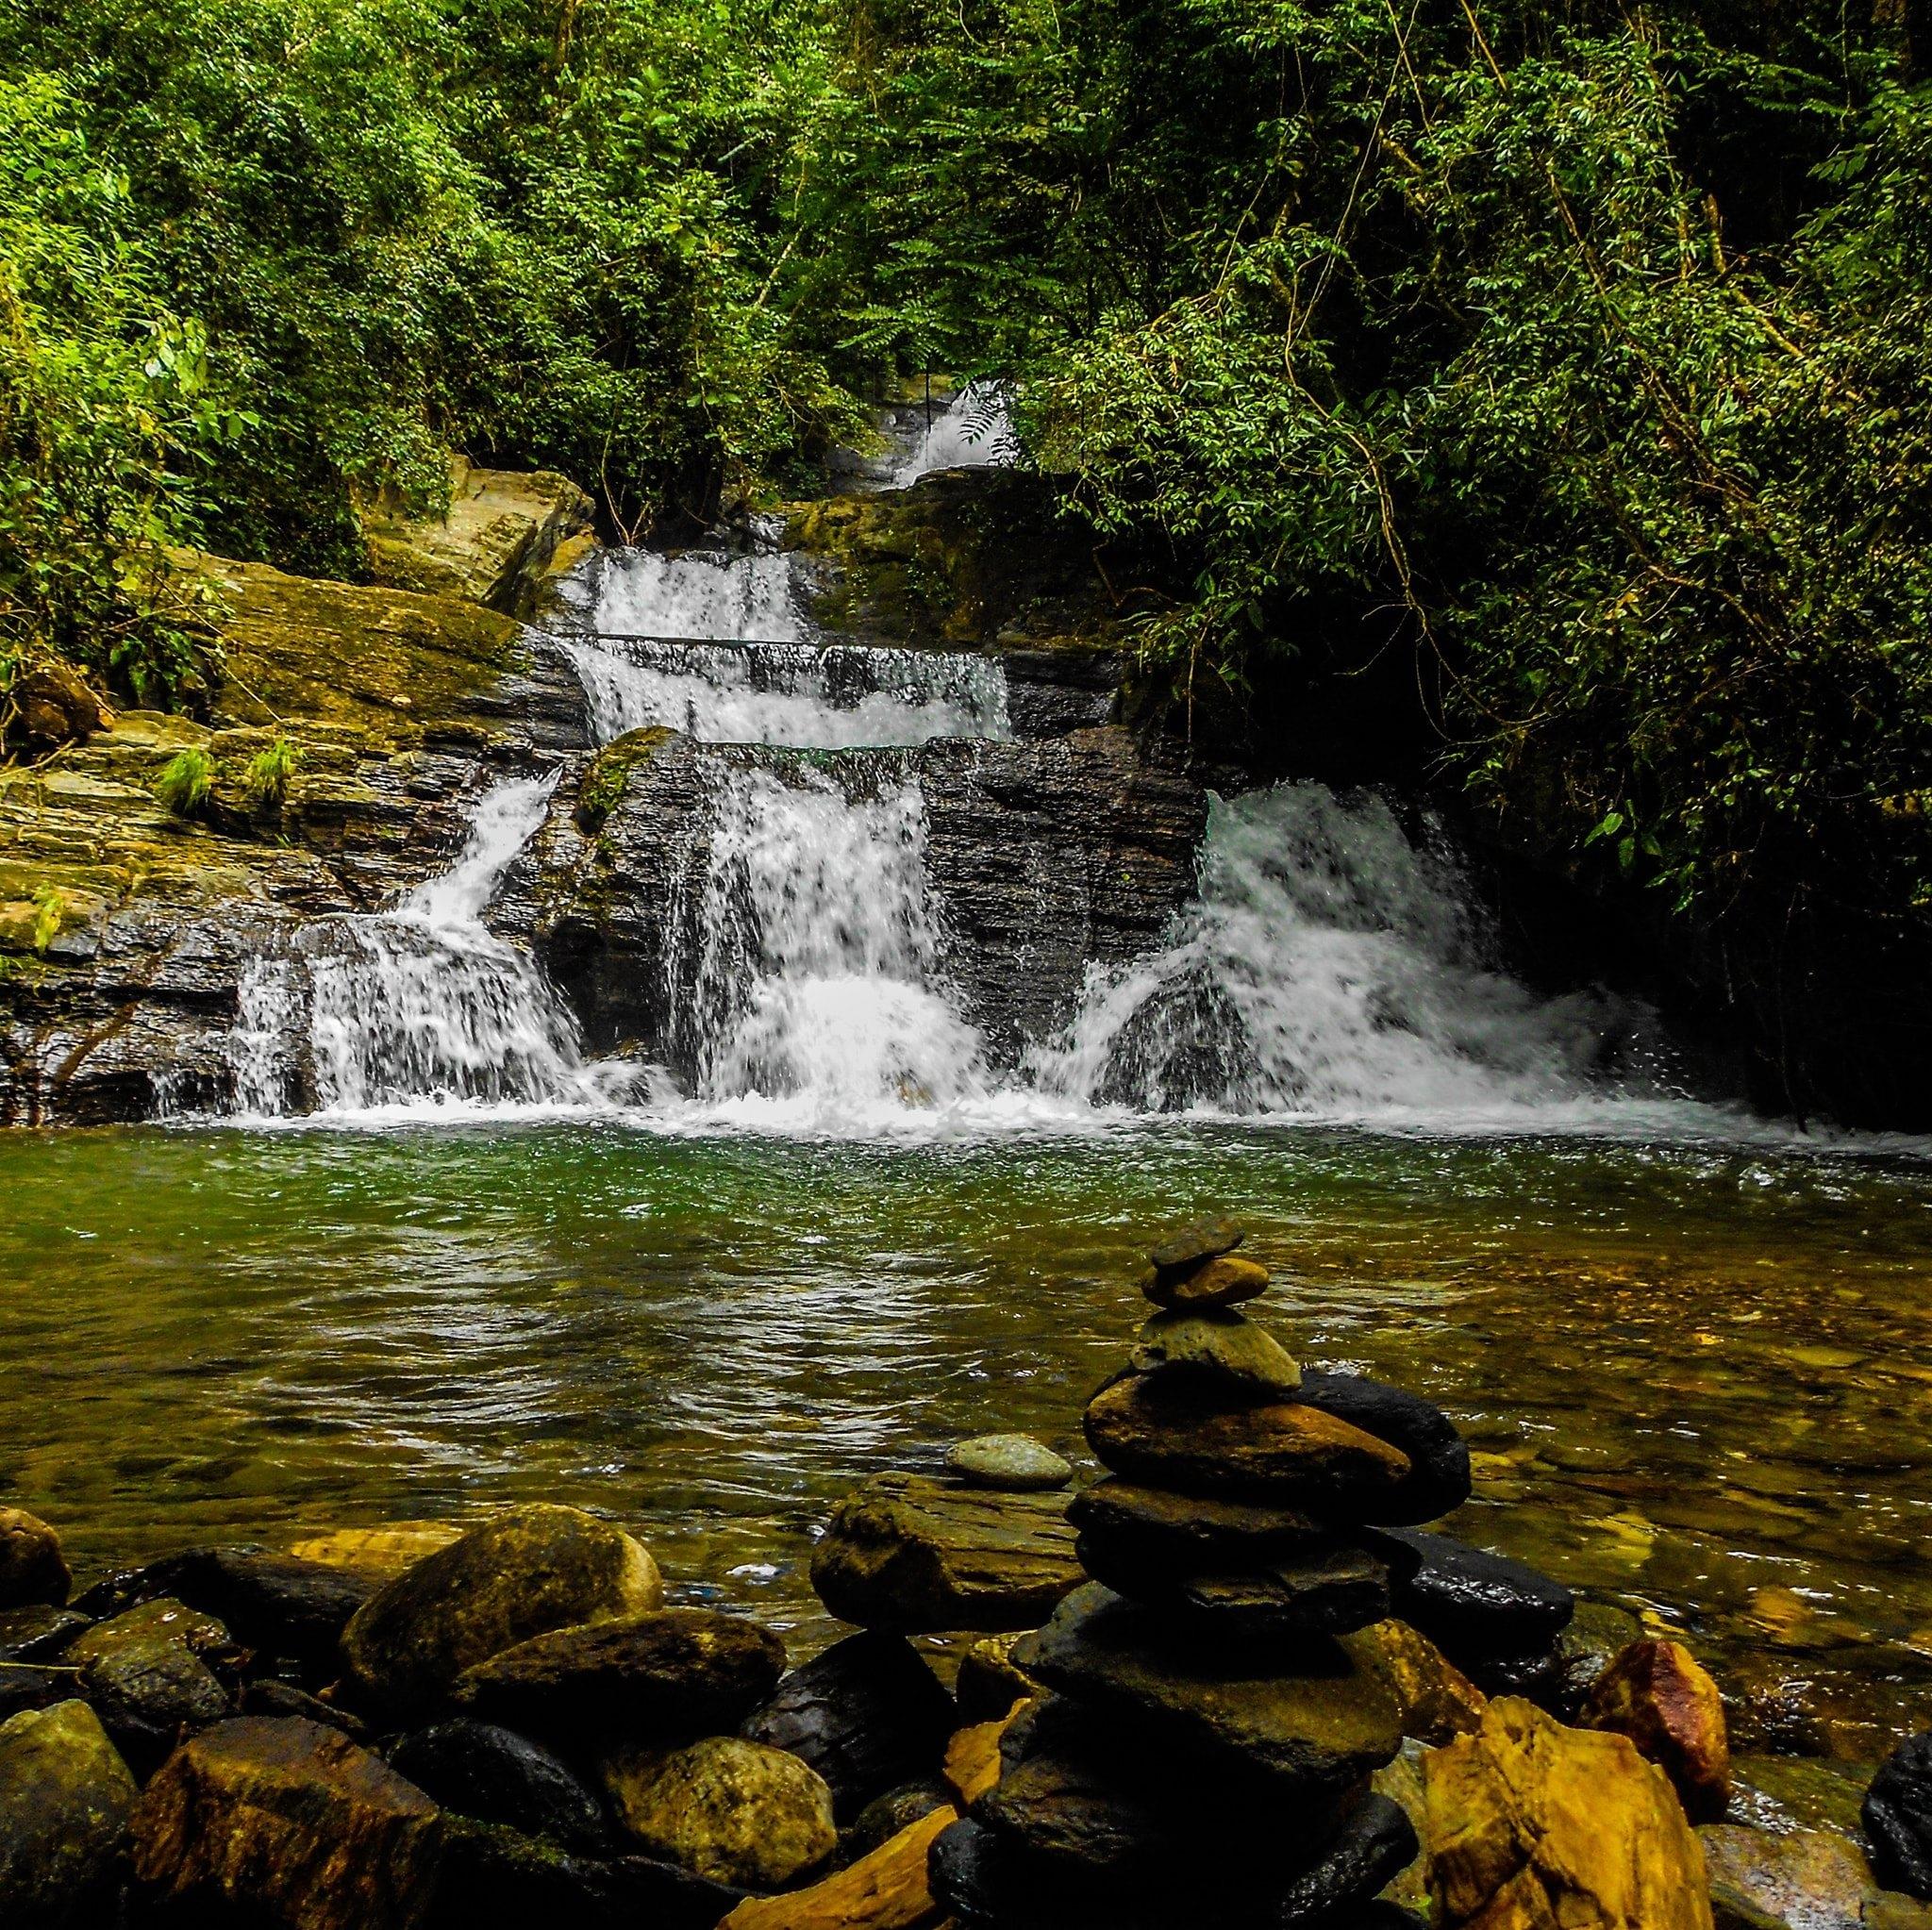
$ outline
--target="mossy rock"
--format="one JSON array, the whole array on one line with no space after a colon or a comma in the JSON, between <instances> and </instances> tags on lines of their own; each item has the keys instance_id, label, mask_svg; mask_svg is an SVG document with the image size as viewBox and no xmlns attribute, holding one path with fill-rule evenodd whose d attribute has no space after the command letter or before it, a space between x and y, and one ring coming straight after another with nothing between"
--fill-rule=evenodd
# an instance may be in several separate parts
<instances>
[{"instance_id":1,"label":"mossy rock","mask_svg":"<svg viewBox=\"0 0 1932 1930\"><path fill-rule=\"evenodd\" d=\"M573 820L586 836L594 836L624 802L634 770L657 756L678 734L667 726L650 726L625 734L603 748L590 765L579 786Z\"/></svg>"}]
</instances>

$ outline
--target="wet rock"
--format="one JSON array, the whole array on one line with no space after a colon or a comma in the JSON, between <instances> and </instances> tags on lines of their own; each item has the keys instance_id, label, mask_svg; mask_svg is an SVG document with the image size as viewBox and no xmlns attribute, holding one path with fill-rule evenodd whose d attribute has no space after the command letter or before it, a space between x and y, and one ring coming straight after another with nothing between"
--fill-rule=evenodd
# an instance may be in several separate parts
<instances>
[{"instance_id":1,"label":"wet rock","mask_svg":"<svg viewBox=\"0 0 1932 1930\"><path fill-rule=\"evenodd\" d=\"M135 1585L146 1594L173 1597L223 1622L238 1640L263 1656L287 1659L311 1670L333 1672L341 1637L350 1619L376 1590L374 1579L338 1566L247 1548L209 1548L171 1556L141 1572Z\"/></svg>"},{"instance_id":2,"label":"wet rock","mask_svg":"<svg viewBox=\"0 0 1932 1930\"><path fill-rule=\"evenodd\" d=\"M1407 1623L1391 1618L1363 1630L1358 1641L1365 1660L1381 1679L1398 1707L1403 1734L1435 1747L1479 1729L1488 1699L1425 1636Z\"/></svg>"},{"instance_id":3,"label":"wet rock","mask_svg":"<svg viewBox=\"0 0 1932 1930\"><path fill-rule=\"evenodd\" d=\"M1645 1757L1659 1766L1670 1778L1691 1822L1714 1822L1724 1816L1729 1790L1729 1748L1722 1703L1715 1682L1681 1643L1641 1639L1624 1649L1595 1683L1581 1715L1581 1725L1626 1735Z\"/></svg>"},{"instance_id":4,"label":"wet rock","mask_svg":"<svg viewBox=\"0 0 1932 1930\"><path fill-rule=\"evenodd\" d=\"M1932 1730L1901 1743L1874 1776L1862 1805L1861 1819L1874 1871L1885 1887L1923 1899L1932 1899Z\"/></svg>"},{"instance_id":5,"label":"wet rock","mask_svg":"<svg viewBox=\"0 0 1932 1930\"><path fill-rule=\"evenodd\" d=\"M661 1606L662 1586L655 1562L641 1544L621 1531L574 1508L537 1503L498 1514L388 1583L357 1612L344 1630L341 1646L358 1694L404 1719L437 1708L465 1671L517 1644L555 1629L638 1613Z\"/></svg>"},{"instance_id":6,"label":"wet rock","mask_svg":"<svg viewBox=\"0 0 1932 1930\"><path fill-rule=\"evenodd\" d=\"M811 1584L831 1613L852 1622L905 1632L957 1630L996 1631L1035 1626L1081 1578L1063 1497L968 1489L919 1475L886 1473L872 1477L839 1506L813 1554Z\"/></svg>"},{"instance_id":7,"label":"wet rock","mask_svg":"<svg viewBox=\"0 0 1932 1930\"><path fill-rule=\"evenodd\" d=\"M1168 1371L1119 1380L1097 1394L1086 1409L1085 1430L1095 1454L1108 1469L1148 1486L1274 1503L1341 1518L1374 1519L1381 1504L1409 1472L1409 1461L1399 1450L1321 1410L1296 1403L1248 1404L1202 1384L1199 1378Z\"/></svg>"},{"instance_id":8,"label":"wet rock","mask_svg":"<svg viewBox=\"0 0 1932 1930\"><path fill-rule=\"evenodd\" d=\"M922 1930L938 1918L928 1872L932 1843L958 1817L949 1806L940 1806L912 1821L866 1855L816 1885L772 1899L748 1899L725 1918L719 1930Z\"/></svg>"},{"instance_id":9,"label":"wet rock","mask_svg":"<svg viewBox=\"0 0 1932 1930\"><path fill-rule=\"evenodd\" d=\"M219 1722L232 1712L227 1690L200 1658L182 1642L155 1638L120 1644L90 1660L80 1674L81 1689L117 1746L138 1771L146 1773L187 1736Z\"/></svg>"},{"instance_id":10,"label":"wet rock","mask_svg":"<svg viewBox=\"0 0 1932 1930\"><path fill-rule=\"evenodd\" d=\"M1710 1930L1711 1918L1701 1851L1667 1780L1621 1736L1566 1729L1528 1702L1510 1697L1491 1703L1476 1734L1460 1738L1424 1758L1432 1882L1446 1930L1472 1923L1491 1930L1568 1922L1636 1930Z\"/></svg>"},{"instance_id":11,"label":"wet rock","mask_svg":"<svg viewBox=\"0 0 1932 1930\"><path fill-rule=\"evenodd\" d=\"M1407 1545L1420 1556L1418 1571L1396 1589L1395 1614L1428 1635L1459 1666L1474 1675L1472 1661L1482 1658L1548 1657L1554 1672L1554 1644L1574 1611L1571 1591L1525 1565L1442 1536L1410 1529L1392 1529L1386 1539Z\"/></svg>"},{"instance_id":12,"label":"wet rock","mask_svg":"<svg viewBox=\"0 0 1932 1930\"><path fill-rule=\"evenodd\" d=\"M1092 1578L1119 1593L1178 1616L1205 1618L1212 1628L1233 1639L1247 1639L1344 1633L1383 1620L1391 1611L1391 1583L1387 1566L1367 1550L1345 1543L1316 1548L1249 1572L1176 1575L1170 1568L1117 1558L1106 1542L1096 1545L1083 1535L1078 1544L1082 1564Z\"/></svg>"},{"instance_id":13,"label":"wet rock","mask_svg":"<svg viewBox=\"0 0 1932 1930\"><path fill-rule=\"evenodd\" d=\"M962 1655L954 1691L959 1716L970 1722L996 1720L1018 1700L1036 1694L1040 1687L1010 1662L1010 1651L1027 1631L1010 1631L979 1639Z\"/></svg>"},{"instance_id":14,"label":"wet rock","mask_svg":"<svg viewBox=\"0 0 1932 1930\"><path fill-rule=\"evenodd\" d=\"M1174 1311L1201 1311L1230 1307L1260 1296L1271 1279L1266 1268L1245 1257L1229 1256L1208 1261L1191 1271L1173 1275L1152 1273L1141 1282L1142 1294L1159 1308Z\"/></svg>"},{"instance_id":15,"label":"wet rock","mask_svg":"<svg viewBox=\"0 0 1932 1930\"><path fill-rule=\"evenodd\" d=\"M1453 1423L1433 1404L1405 1389L1364 1375L1305 1369L1297 1398L1395 1446L1409 1457L1410 1472L1384 1503L1376 1518L1390 1522L1417 1523L1434 1520L1460 1506L1473 1492L1469 1450Z\"/></svg>"},{"instance_id":16,"label":"wet rock","mask_svg":"<svg viewBox=\"0 0 1932 1930\"><path fill-rule=\"evenodd\" d=\"M118 1876L124 1838L139 1794L133 1777L87 1705L70 1699L43 1710L17 1714L0 1723L0 1919L12 1930L60 1930L107 1915Z\"/></svg>"},{"instance_id":17,"label":"wet rock","mask_svg":"<svg viewBox=\"0 0 1932 1930\"><path fill-rule=\"evenodd\" d=\"M1382 1795L1371 1794L1356 1806L1318 1862L1290 1884L1281 1898L1277 1922L1284 1927L1315 1924L1327 1920L1331 1912L1368 1903L1417 1857L1421 1845L1408 1815L1398 1804Z\"/></svg>"},{"instance_id":18,"label":"wet rock","mask_svg":"<svg viewBox=\"0 0 1932 1930\"><path fill-rule=\"evenodd\" d=\"M1345 1638L1312 1638L1285 1652L1191 1639L1152 1612L1091 1583L1067 1599L1047 1625L1016 1646L1015 1662L1048 1686L1117 1716L1141 1719L1179 1741L1225 1752L1317 1797L1340 1791L1394 1755L1402 1739L1394 1702Z\"/></svg>"},{"instance_id":19,"label":"wet rock","mask_svg":"<svg viewBox=\"0 0 1932 1930\"><path fill-rule=\"evenodd\" d=\"M1620 1652L1643 1637L1642 1625L1635 1615L1613 1605L1578 1600L1572 1620L1558 1635L1556 1644L1557 1677L1554 1697L1547 1706L1562 1720L1574 1722L1597 1679Z\"/></svg>"},{"instance_id":20,"label":"wet rock","mask_svg":"<svg viewBox=\"0 0 1932 1930\"><path fill-rule=\"evenodd\" d=\"M1033 1705L1030 1700L1017 1705L1003 1717L959 1728L948 1740L942 1766L942 1776L958 1807L964 1811L998 1784L1003 1769L1002 1742L1020 1715Z\"/></svg>"},{"instance_id":21,"label":"wet rock","mask_svg":"<svg viewBox=\"0 0 1932 1930\"><path fill-rule=\"evenodd\" d=\"M173 1597L159 1597L99 1622L72 1640L63 1652L63 1661L80 1667L125 1650L146 1648L158 1642L174 1644L198 1656L220 1659L232 1653L234 1646L229 1631L218 1619L191 1608Z\"/></svg>"},{"instance_id":22,"label":"wet rock","mask_svg":"<svg viewBox=\"0 0 1932 1930\"><path fill-rule=\"evenodd\" d=\"M973 1487L1013 1491L1052 1491L1067 1487L1074 1471L1065 1459L1031 1437L1019 1434L995 1434L977 1437L956 1444L946 1456L946 1468Z\"/></svg>"},{"instance_id":23,"label":"wet rock","mask_svg":"<svg viewBox=\"0 0 1932 1930\"><path fill-rule=\"evenodd\" d=\"M242 1689L241 1714L267 1716L299 1716L335 1729L359 1742L369 1740L369 1727L352 1711L335 1705L289 1684L271 1678L249 1680Z\"/></svg>"},{"instance_id":24,"label":"wet rock","mask_svg":"<svg viewBox=\"0 0 1932 1930\"><path fill-rule=\"evenodd\" d=\"M1208 1262L1236 1251L1245 1238L1243 1227L1227 1216L1212 1216L1176 1228L1147 1253L1148 1262L1158 1274L1184 1278Z\"/></svg>"},{"instance_id":25,"label":"wet rock","mask_svg":"<svg viewBox=\"0 0 1932 1930\"><path fill-rule=\"evenodd\" d=\"M1187 1572L1261 1566L1273 1560L1335 1545L1335 1530L1298 1510L1224 1498L1188 1496L1110 1476L1081 1490L1068 1505L1068 1517L1090 1548L1109 1561Z\"/></svg>"},{"instance_id":26,"label":"wet rock","mask_svg":"<svg viewBox=\"0 0 1932 1930\"><path fill-rule=\"evenodd\" d=\"M646 1851L707 1879L756 1889L774 1889L792 1882L829 1858L837 1845L831 1792L822 1778L791 1753L734 1738L712 1738L666 1754L626 1753L606 1762L605 1784L623 1826Z\"/></svg>"},{"instance_id":27,"label":"wet rock","mask_svg":"<svg viewBox=\"0 0 1932 1930\"><path fill-rule=\"evenodd\" d=\"M1858 1930L1871 1887L1863 1856L1848 1839L1823 1831L1777 1835L1729 1823L1700 1828L1716 1930Z\"/></svg>"},{"instance_id":28,"label":"wet rock","mask_svg":"<svg viewBox=\"0 0 1932 1930\"><path fill-rule=\"evenodd\" d=\"M465 1672L455 1686L454 1699L481 1717L575 1744L591 1744L602 1739L669 1744L731 1729L775 1688L784 1668L784 1645L777 1634L744 1617L698 1608L670 1608L551 1631L508 1648Z\"/></svg>"},{"instance_id":29,"label":"wet rock","mask_svg":"<svg viewBox=\"0 0 1932 1930\"><path fill-rule=\"evenodd\" d=\"M788 1751L808 1764L831 1789L839 1820L850 1821L874 1798L889 1789L935 1772L955 1720L955 1706L917 1651L900 1636L870 1631L842 1639L786 1676L766 1704L743 1721L739 1731L745 1739Z\"/></svg>"},{"instance_id":30,"label":"wet rock","mask_svg":"<svg viewBox=\"0 0 1932 1930\"><path fill-rule=\"evenodd\" d=\"M72 1579L58 1533L52 1526L24 1509L0 1506L0 1610L39 1604L58 1605L67 1602Z\"/></svg>"},{"instance_id":31,"label":"wet rock","mask_svg":"<svg viewBox=\"0 0 1932 1930\"><path fill-rule=\"evenodd\" d=\"M6 1722L21 1712L44 1709L75 1696L79 1678L74 1667L59 1664L8 1663L0 1665L0 1722Z\"/></svg>"},{"instance_id":32,"label":"wet rock","mask_svg":"<svg viewBox=\"0 0 1932 1930\"><path fill-rule=\"evenodd\" d=\"M1371 1777L1371 1790L1400 1805L1420 1840L1425 1843L1427 1822L1424 1767L1428 1749L1415 1739L1406 1739L1399 1755ZM1380 1892L1384 1902L1427 1914L1430 1908L1429 1866L1427 1855L1421 1855L1395 1874Z\"/></svg>"},{"instance_id":33,"label":"wet rock","mask_svg":"<svg viewBox=\"0 0 1932 1930\"><path fill-rule=\"evenodd\" d=\"M942 1778L935 1775L904 1784L874 1799L841 1833L837 1860L843 1866L858 1861L914 1823L939 1810L955 1810L954 1793Z\"/></svg>"},{"instance_id":34,"label":"wet rock","mask_svg":"<svg viewBox=\"0 0 1932 1930\"><path fill-rule=\"evenodd\" d=\"M526 1835L550 1838L569 1849L594 1853L606 1845L607 1836L601 1803L561 1758L508 1728L467 1718L458 1718L403 1737L386 1751L390 1767L449 1810L482 1821L505 1824Z\"/></svg>"},{"instance_id":35,"label":"wet rock","mask_svg":"<svg viewBox=\"0 0 1932 1930\"><path fill-rule=\"evenodd\" d=\"M340 1733L298 1718L239 1718L210 1728L173 1754L143 1792L132 1822L136 1874L169 1900L202 1910L219 1903L287 1930L403 1930L417 1921L434 1886L441 1848L438 1807L426 1795Z\"/></svg>"},{"instance_id":36,"label":"wet rock","mask_svg":"<svg viewBox=\"0 0 1932 1930\"><path fill-rule=\"evenodd\" d=\"M0 1611L0 1663L41 1661L58 1656L61 1649L90 1625L87 1618L71 1610L49 1604L39 1604Z\"/></svg>"},{"instance_id":37,"label":"wet rock","mask_svg":"<svg viewBox=\"0 0 1932 1930\"><path fill-rule=\"evenodd\" d=\"M1273 1336L1233 1309L1172 1310L1156 1314L1141 1325L1129 1361L1136 1373L1146 1374L1164 1369L1178 1373L1200 1373L1278 1398L1294 1399L1303 1375L1299 1366Z\"/></svg>"},{"instance_id":38,"label":"wet rock","mask_svg":"<svg viewBox=\"0 0 1932 1930\"><path fill-rule=\"evenodd\" d=\"M1860 1930L1932 1930L1932 1905L1897 1892L1873 1892L1864 1899Z\"/></svg>"}]
</instances>

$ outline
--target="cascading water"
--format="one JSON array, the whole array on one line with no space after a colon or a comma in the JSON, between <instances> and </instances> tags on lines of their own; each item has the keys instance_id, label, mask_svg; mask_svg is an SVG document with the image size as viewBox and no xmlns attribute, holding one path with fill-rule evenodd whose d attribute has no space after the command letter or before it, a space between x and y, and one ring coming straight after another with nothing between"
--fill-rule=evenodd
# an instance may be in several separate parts
<instances>
[{"instance_id":1,"label":"cascading water","mask_svg":"<svg viewBox=\"0 0 1932 1930\"><path fill-rule=\"evenodd\" d=\"M1379 795L1343 799L1320 783L1290 783L1212 806L1197 896L1165 949L1117 971L1094 973L1069 1035L1034 1061L1042 1087L1086 1103L1152 1113L1199 1109L1238 1115L1452 1120L1586 1106L1609 1095L1655 1094L1658 1053L1642 1010L1594 993L1544 1001L1497 967L1472 892L1445 847L1414 843Z\"/></svg>"},{"instance_id":2,"label":"cascading water","mask_svg":"<svg viewBox=\"0 0 1932 1930\"><path fill-rule=\"evenodd\" d=\"M1006 391L998 383L974 382L934 410L919 424L914 440L895 458L883 486L906 489L928 474L950 469L1004 465L1014 460L1018 445L1007 406Z\"/></svg>"},{"instance_id":3,"label":"cascading water","mask_svg":"<svg viewBox=\"0 0 1932 1930\"><path fill-rule=\"evenodd\" d=\"M257 1116L279 1116L308 1106L330 1113L364 1112L430 1102L494 1106L588 1099L593 1094L571 1018L534 962L487 931L481 918L505 871L541 823L555 778L506 780L477 800L464 850L451 870L421 886L389 914L322 919L301 928L290 949L253 960L243 976L231 1050L238 1110Z\"/></svg>"}]
</instances>

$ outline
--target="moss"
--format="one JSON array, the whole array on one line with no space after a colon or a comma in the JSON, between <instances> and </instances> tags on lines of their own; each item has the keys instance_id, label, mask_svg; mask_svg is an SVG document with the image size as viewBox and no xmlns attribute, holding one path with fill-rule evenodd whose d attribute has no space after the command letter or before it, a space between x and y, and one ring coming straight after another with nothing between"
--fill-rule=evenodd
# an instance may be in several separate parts
<instances>
[{"instance_id":1,"label":"moss","mask_svg":"<svg viewBox=\"0 0 1932 1930\"><path fill-rule=\"evenodd\" d=\"M600 751L580 783L573 819L578 829L588 836L597 833L624 801L632 773L639 764L649 760L677 734L665 726L654 726L625 734Z\"/></svg>"}]
</instances>

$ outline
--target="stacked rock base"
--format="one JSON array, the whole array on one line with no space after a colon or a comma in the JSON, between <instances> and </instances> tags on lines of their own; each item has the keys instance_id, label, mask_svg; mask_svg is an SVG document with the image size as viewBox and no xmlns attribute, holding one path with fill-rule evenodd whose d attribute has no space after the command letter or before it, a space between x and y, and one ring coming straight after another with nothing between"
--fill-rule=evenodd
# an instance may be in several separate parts
<instances>
[{"instance_id":1,"label":"stacked rock base","mask_svg":"<svg viewBox=\"0 0 1932 1930\"><path fill-rule=\"evenodd\" d=\"M1412 1921L1373 1900L1419 1853L1409 1816L1369 1785L1402 1746L1402 1717L1369 1626L1384 1621L1418 1560L1384 1525L1435 1518L1468 1496L1468 1460L1447 1422L1424 1401L1345 1376L1304 1376L1289 1352L1240 1309L1267 1288L1267 1271L1238 1254L1240 1229L1208 1222L1155 1249L1142 1290L1158 1309L1143 1325L1126 1369L1097 1391L1084 1417L1089 1444L1110 1473L1071 1503L1081 1565L1091 1578L1012 1650L1012 1663L1051 1692L1008 1730L1003 1778L934 1848L934 1890L963 1923L1016 1930L1081 1924L1354 1927Z\"/></svg>"}]
</instances>

